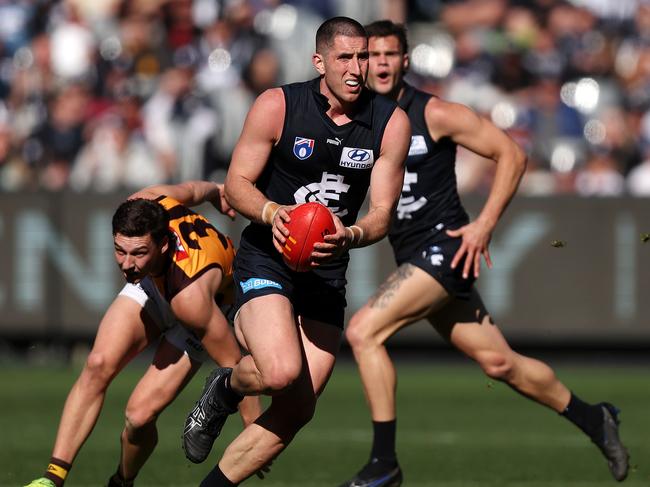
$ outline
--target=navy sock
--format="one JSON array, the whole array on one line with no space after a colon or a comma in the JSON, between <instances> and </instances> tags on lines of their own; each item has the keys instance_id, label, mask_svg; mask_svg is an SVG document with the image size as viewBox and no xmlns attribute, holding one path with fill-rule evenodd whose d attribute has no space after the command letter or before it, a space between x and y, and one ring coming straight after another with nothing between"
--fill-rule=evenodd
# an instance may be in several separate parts
<instances>
[{"instance_id":1,"label":"navy sock","mask_svg":"<svg viewBox=\"0 0 650 487\"><path fill-rule=\"evenodd\" d=\"M603 412L600 404L594 405L586 403L576 396L572 392L569 404L561 414L573 423L592 439L600 439L603 433Z\"/></svg>"},{"instance_id":2,"label":"navy sock","mask_svg":"<svg viewBox=\"0 0 650 487\"><path fill-rule=\"evenodd\" d=\"M381 422L373 420L373 442L371 454L371 458L376 458L383 462L391 463L396 461L395 445L396 431L396 420Z\"/></svg>"},{"instance_id":3,"label":"navy sock","mask_svg":"<svg viewBox=\"0 0 650 487\"><path fill-rule=\"evenodd\" d=\"M220 396L224 402L226 407L232 410L236 410L238 406L239 402L242 402L243 396L238 393L232 388L230 383L231 373L223 377L223 379L216 385L219 389Z\"/></svg>"},{"instance_id":4,"label":"navy sock","mask_svg":"<svg viewBox=\"0 0 650 487\"><path fill-rule=\"evenodd\" d=\"M236 487L238 484L230 481L224 474L217 465L211 470L201 483L199 487Z\"/></svg>"},{"instance_id":5,"label":"navy sock","mask_svg":"<svg viewBox=\"0 0 650 487\"><path fill-rule=\"evenodd\" d=\"M119 466L117 471L109 480L108 487L133 487L134 483L134 479L127 480L123 477L119 471Z\"/></svg>"}]
</instances>

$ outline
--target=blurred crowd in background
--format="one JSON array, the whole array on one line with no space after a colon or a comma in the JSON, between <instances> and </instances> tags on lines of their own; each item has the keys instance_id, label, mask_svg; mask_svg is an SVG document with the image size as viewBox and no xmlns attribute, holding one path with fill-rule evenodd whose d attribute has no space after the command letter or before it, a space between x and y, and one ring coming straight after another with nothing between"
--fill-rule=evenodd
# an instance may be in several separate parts
<instances>
[{"instance_id":1,"label":"blurred crowd in background","mask_svg":"<svg viewBox=\"0 0 650 487\"><path fill-rule=\"evenodd\" d=\"M529 195L577 194L587 196L650 195L650 3L646 0L296 0L290 1L268 0L0 0L0 192L40 190L112 191L199 178L222 178L247 112L255 97L267 88L317 76L311 65L315 31L324 19L342 14L366 23L383 18L405 23L409 31L410 82L446 99L466 104L510 133L529 153L529 166L520 191ZM495 165L467 151L459 151L457 174L461 192L487 192Z\"/></svg>"}]
</instances>

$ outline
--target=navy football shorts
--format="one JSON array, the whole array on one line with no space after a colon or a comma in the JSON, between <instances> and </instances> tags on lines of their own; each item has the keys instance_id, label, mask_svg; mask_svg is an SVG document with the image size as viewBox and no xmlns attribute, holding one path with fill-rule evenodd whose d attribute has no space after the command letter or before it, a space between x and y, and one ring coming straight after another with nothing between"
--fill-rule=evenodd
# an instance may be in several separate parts
<instances>
[{"instance_id":1,"label":"navy football shorts","mask_svg":"<svg viewBox=\"0 0 650 487\"><path fill-rule=\"evenodd\" d=\"M438 281L451 296L463 299L469 299L472 287L475 281L473 269L466 280L462 275L465 258L461 259L454 270L450 266L453 258L462 243L462 238L451 237L446 234L447 227L436 228L429 238L409 248L394 249L397 263L399 265L409 263L421 269Z\"/></svg>"},{"instance_id":2,"label":"navy football shorts","mask_svg":"<svg viewBox=\"0 0 650 487\"><path fill-rule=\"evenodd\" d=\"M322 276L313 271L307 272L295 272L289 269L275 249L265 251L242 241L234 262L235 314L242 305L254 298L272 294L281 294L291 301L295 313L303 317L334 325L342 329L344 324L344 313L346 305L345 292L345 268L337 278ZM275 253L269 256L269 251Z\"/></svg>"}]
</instances>

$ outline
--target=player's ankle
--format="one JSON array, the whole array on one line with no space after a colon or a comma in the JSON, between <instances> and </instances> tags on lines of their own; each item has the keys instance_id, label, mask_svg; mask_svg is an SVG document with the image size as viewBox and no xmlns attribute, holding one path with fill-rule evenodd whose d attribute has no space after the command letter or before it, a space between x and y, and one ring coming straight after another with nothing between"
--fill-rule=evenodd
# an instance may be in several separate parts
<instances>
[{"instance_id":1,"label":"player's ankle","mask_svg":"<svg viewBox=\"0 0 650 487\"><path fill-rule=\"evenodd\" d=\"M601 405L592 405L583 401L572 392L569 404L561 414L567 418L591 438L598 440L602 435L603 413Z\"/></svg>"},{"instance_id":2,"label":"player's ankle","mask_svg":"<svg viewBox=\"0 0 650 487\"><path fill-rule=\"evenodd\" d=\"M118 469L109 480L109 487L134 487L134 478L129 479L125 479L122 475Z\"/></svg>"},{"instance_id":3,"label":"player's ankle","mask_svg":"<svg viewBox=\"0 0 650 487\"><path fill-rule=\"evenodd\" d=\"M44 477L50 480L58 487L63 487L65 480L72 465L69 463L55 457L51 457L50 461L46 470Z\"/></svg>"},{"instance_id":4,"label":"player's ankle","mask_svg":"<svg viewBox=\"0 0 650 487\"><path fill-rule=\"evenodd\" d=\"M221 400L225 403L224 405L230 409L233 410L237 409L238 404L242 401L244 396L240 394L234 390L231 384L231 372L223 377L218 383L217 386L219 390Z\"/></svg>"}]
</instances>

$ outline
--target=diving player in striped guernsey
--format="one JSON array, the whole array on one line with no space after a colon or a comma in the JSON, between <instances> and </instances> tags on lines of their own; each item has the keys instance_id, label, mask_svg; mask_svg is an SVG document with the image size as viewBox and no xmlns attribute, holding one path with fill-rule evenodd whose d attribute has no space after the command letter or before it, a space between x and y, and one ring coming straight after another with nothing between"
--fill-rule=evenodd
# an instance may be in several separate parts
<instances>
[{"instance_id":1,"label":"diving player in striped guernsey","mask_svg":"<svg viewBox=\"0 0 650 487\"><path fill-rule=\"evenodd\" d=\"M346 337L353 350L371 412L374 433L370 461L352 478L340 487L400 486L402 477L395 450L396 420L396 372L384 344L396 332L420 319L427 319L441 336L465 354L476 361L488 376L504 382L523 395L563 415L587 434L603 453L615 480L624 480L628 470L628 454L619 439L617 410L610 403L586 404L558 380L549 366L513 351L487 312L473 283L479 274L481 256L492 267L488 246L495 226L516 191L526 163L525 155L515 142L501 130L463 105L447 102L412 87L402 80L409 63L405 28L389 21L378 21L366 27L370 52L368 86L375 91L394 98L407 113L411 122L412 134L401 198L388 235L399 267L352 318L346 330ZM470 222L457 193L455 174L455 157L457 144L497 162L497 170L489 197L477 219Z\"/></svg>"},{"instance_id":2,"label":"diving player in striped guernsey","mask_svg":"<svg viewBox=\"0 0 650 487\"><path fill-rule=\"evenodd\" d=\"M116 261L127 282L106 312L99 326L93 347L78 379L70 391L63 410L51 459L44 476L30 483L29 487L61 487L81 447L90 434L99 416L108 386L123 367L150 344L158 342L152 363L134 389L126 406L126 421L121 436L121 452L116 473L108 481L109 487L131 486L135 477L153 451L157 441L156 419L190 380L207 357L221 365L234 366L241 358L240 347L218 305L232 299L232 280L235 251L232 242L203 217L188 208L206 202L212 203L218 210L232 218L235 213L224 200L223 185L211 182L193 181L175 185L150 187L136 193L118 207L113 217L113 235ZM258 418L260 407L256 397L241 403L240 412L245 425Z\"/></svg>"}]
</instances>

